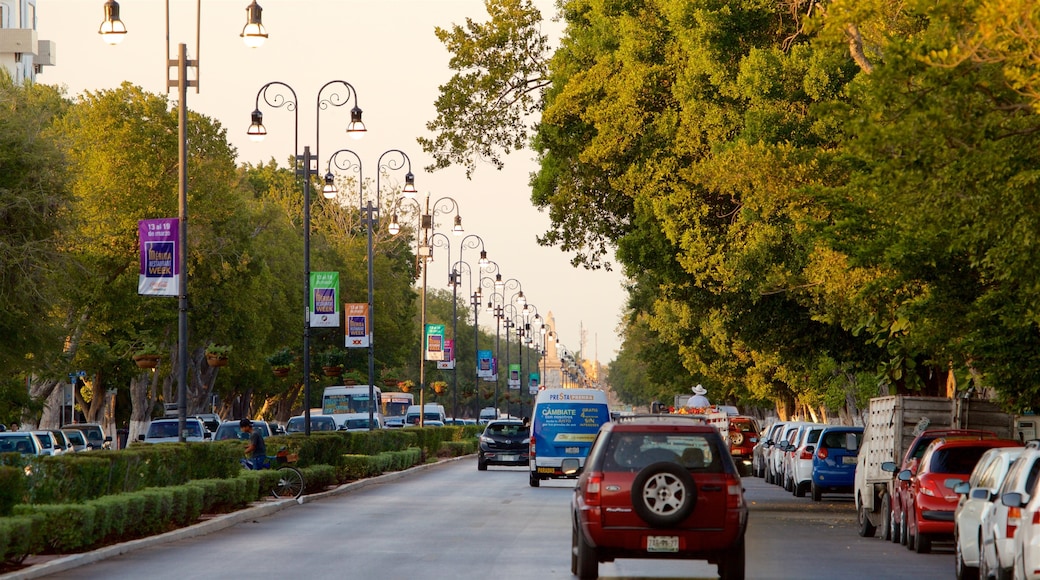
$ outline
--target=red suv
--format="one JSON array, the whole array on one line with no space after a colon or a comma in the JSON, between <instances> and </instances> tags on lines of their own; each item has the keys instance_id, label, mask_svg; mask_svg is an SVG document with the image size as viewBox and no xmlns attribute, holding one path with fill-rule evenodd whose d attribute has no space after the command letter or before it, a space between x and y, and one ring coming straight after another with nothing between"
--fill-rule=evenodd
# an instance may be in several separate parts
<instances>
[{"instance_id":1,"label":"red suv","mask_svg":"<svg viewBox=\"0 0 1040 580\"><path fill-rule=\"evenodd\" d=\"M722 579L743 579L745 575L745 535L747 512L741 480L727 445L716 428L695 417L676 415L631 416L602 426L590 451L572 499L572 572L583 579L597 578L599 563L622 558L702 559L717 564Z\"/></svg>"},{"instance_id":2,"label":"red suv","mask_svg":"<svg viewBox=\"0 0 1040 580\"><path fill-rule=\"evenodd\" d=\"M731 455L742 476L750 475L752 471L753 452L759 438L759 428L755 418L747 416L730 416L729 421L729 438Z\"/></svg>"}]
</instances>

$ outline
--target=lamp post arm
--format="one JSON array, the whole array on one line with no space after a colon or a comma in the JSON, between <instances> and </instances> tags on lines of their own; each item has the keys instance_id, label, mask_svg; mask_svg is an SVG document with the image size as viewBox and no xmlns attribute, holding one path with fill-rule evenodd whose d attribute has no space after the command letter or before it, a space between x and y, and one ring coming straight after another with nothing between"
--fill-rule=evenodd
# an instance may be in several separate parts
<instances>
[{"instance_id":1,"label":"lamp post arm","mask_svg":"<svg viewBox=\"0 0 1040 580\"><path fill-rule=\"evenodd\" d=\"M340 107L350 102L352 95L355 106L359 113L357 92L351 84L343 80L333 80L325 83L319 90L316 97L316 127L314 157L320 159L320 112L327 109L330 106ZM322 97L325 89L333 85L342 85L346 90L346 94L341 96L339 92L331 92L327 98Z\"/></svg>"},{"instance_id":2,"label":"lamp post arm","mask_svg":"<svg viewBox=\"0 0 1040 580\"><path fill-rule=\"evenodd\" d=\"M269 107L277 109L283 108L294 113L294 144L293 149L294 161L299 152L298 137L298 99L295 91L291 86L284 82L280 81L271 81L262 86L257 93L255 105L255 111L260 113L260 101L262 97L265 104ZM280 89L288 90L292 94L292 98L288 100ZM273 88L277 89L270 95L267 92Z\"/></svg>"}]
</instances>

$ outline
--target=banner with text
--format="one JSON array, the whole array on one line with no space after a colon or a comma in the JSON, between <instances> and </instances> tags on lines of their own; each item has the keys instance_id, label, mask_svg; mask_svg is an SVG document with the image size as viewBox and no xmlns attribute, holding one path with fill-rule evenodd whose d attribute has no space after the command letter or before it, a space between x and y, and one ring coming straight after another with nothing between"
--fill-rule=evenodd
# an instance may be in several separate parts
<instances>
[{"instance_id":1,"label":"banner with text","mask_svg":"<svg viewBox=\"0 0 1040 580\"><path fill-rule=\"evenodd\" d=\"M338 328L340 324L340 315L338 299L339 293L339 272L311 272L310 277L311 294L310 299L310 327L327 327Z\"/></svg>"},{"instance_id":2,"label":"banner with text","mask_svg":"<svg viewBox=\"0 0 1040 580\"><path fill-rule=\"evenodd\" d=\"M368 303L346 303L344 307L346 315L345 336L345 346L348 348L365 348L369 347L371 339L369 320Z\"/></svg>"},{"instance_id":3,"label":"banner with text","mask_svg":"<svg viewBox=\"0 0 1040 580\"><path fill-rule=\"evenodd\" d=\"M438 370L451 370L455 369L455 362L454 339L445 340L445 357L443 361L438 361L437 366Z\"/></svg>"},{"instance_id":4,"label":"banner with text","mask_svg":"<svg viewBox=\"0 0 1040 580\"><path fill-rule=\"evenodd\" d=\"M531 372L533 373L529 373L529 393L533 395L538 393L538 391L540 380L540 374L536 372Z\"/></svg>"},{"instance_id":5,"label":"banner with text","mask_svg":"<svg viewBox=\"0 0 1040 580\"><path fill-rule=\"evenodd\" d=\"M139 249L140 253L139 294L159 296L179 296L180 276L177 254L179 247L179 225L178 218L139 220Z\"/></svg>"},{"instance_id":6,"label":"banner with text","mask_svg":"<svg viewBox=\"0 0 1040 580\"><path fill-rule=\"evenodd\" d=\"M521 371L521 364L510 364L507 384L509 389L515 390L519 390L521 386L521 381L520 377Z\"/></svg>"},{"instance_id":7,"label":"banner with text","mask_svg":"<svg viewBox=\"0 0 1040 580\"><path fill-rule=\"evenodd\" d=\"M494 371L492 367L492 350L478 350L477 357L477 376L480 378L488 379L494 375Z\"/></svg>"},{"instance_id":8,"label":"banner with text","mask_svg":"<svg viewBox=\"0 0 1040 580\"><path fill-rule=\"evenodd\" d=\"M425 329L425 338L424 342L425 346L425 360L432 361L440 361L445 360L445 326L442 324L426 324Z\"/></svg>"}]
</instances>

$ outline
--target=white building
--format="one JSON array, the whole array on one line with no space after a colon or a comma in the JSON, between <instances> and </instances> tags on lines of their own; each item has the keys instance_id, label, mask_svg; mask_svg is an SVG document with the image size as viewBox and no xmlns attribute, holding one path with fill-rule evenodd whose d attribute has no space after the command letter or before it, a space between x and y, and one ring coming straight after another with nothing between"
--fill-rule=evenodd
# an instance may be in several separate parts
<instances>
[{"instance_id":1,"label":"white building","mask_svg":"<svg viewBox=\"0 0 1040 580\"><path fill-rule=\"evenodd\" d=\"M56 45L53 41L37 39L36 0L0 0L0 66L6 69L15 82L20 84L30 81L34 82L36 75L41 73L43 66L54 65Z\"/></svg>"}]
</instances>

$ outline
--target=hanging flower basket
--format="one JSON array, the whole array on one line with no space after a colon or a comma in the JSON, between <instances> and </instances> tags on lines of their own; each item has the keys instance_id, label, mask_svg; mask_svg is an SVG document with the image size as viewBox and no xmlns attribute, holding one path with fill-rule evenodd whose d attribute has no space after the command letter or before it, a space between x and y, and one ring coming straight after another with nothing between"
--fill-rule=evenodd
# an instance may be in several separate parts
<instances>
[{"instance_id":1,"label":"hanging flower basket","mask_svg":"<svg viewBox=\"0 0 1040 580\"><path fill-rule=\"evenodd\" d=\"M152 369L157 367L161 356L149 354L135 355L133 359L139 368L145 368Z\"/></svg>"},{"instance_id":2,"label":"hanging flower basket","mask_svg":"<svg viewBox=\"0 0 1040 580\"><path fill-rule=\"evenodd\" d=\"M275 377L286 377L289 375L290 367L272 367L272 371Z\"/></svg>"},{"instance_id":3,"label":"hanging flower basket","mask_svg":"<svg viewBox=\"0 0 1040 580\"><path fill-rule=\"evenodd\" d=\"M409 381L404 381L398 384L401 391L402 392L406 393L410 392L412 386Z\"/></svg>"},{"instance_id":4,"label":"hanging flower basket","mask_svg":"<svg viewBox=\"0 0 1040 580\"><path fill-rule=\"evenodd\" d=\"M229 360L227 356L223 356L214 354L207 354L206 356L208 365L211 367L224 367L228 365Z\"/></svg>"},{"instance_id":5,"label":"hanging flower basket","mask_svg":"<svg viewBox=\"0 0 1040 580\"><path fill-rule=\"evenodd\" d=\"M438 394L442 394L446 390L447 384L443 382L438 381L431 384L434 391Z\"/></svg>"},{"instance_id":6,"label":"hanging flower basket","mask_svg":"<svg viewBox=\"0 0 1040 580\"><path fill-rule=\"evenodd\" d=\"M324 375L330 377L340 377L343 373L343 367L339 366L323 366L323 371Z\"/></svg>"}]
</instances>

